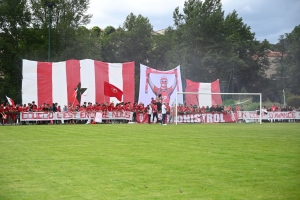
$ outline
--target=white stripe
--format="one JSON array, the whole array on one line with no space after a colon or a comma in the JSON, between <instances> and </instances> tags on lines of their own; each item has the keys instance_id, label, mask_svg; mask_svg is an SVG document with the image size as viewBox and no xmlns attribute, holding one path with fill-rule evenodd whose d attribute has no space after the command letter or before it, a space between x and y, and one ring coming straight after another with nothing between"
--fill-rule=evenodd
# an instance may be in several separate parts
<instances>
[{"instance_id":1,"label":"white stripe","mask_svg":"<svg viewBox=\"0 0 300 200\"><path fill-rule=\"evenodd\" d=\"M211 107L212 105L212 95L210 94L199 94L198 98L199 100L199 104L201 107L204 106L206 107L207 106ZM199 92L200 93L211 93L211 83L200 83Z\"/></svg>"},{"instance_id":2,"label":"white stripe","mask_svg":"<svg viewBox=\"0 0 300 200\"><path fill-rule=\"evenodd\" d=\"M52 93L53 97L53 103L58 103L61 107L64 105L68 105L67 92L67 86L66 67L66 62L53 62L52 65L52 85L53 89Z\"/></svg>"},{"instance_id":3,"label":"white stripe","mask_svg":"<svg viewBox=\"0 0 300 200\"><path fill-rule=\"evenodd\" d=\"M96 97L95 81L95 73L94 60L86 59L84 60L80 60L80 72L81 84L81 88L87 88L87 90L82 94L81 99L81 105L85 102L91 102L93 105L95 102Z\"/></svg>"},{"instance_id":4,"label":"white stripe","mask_svg":"<svg viewBox=\"0 0 300 200\"><path fill-rule=\"evenodd\" d=\"M27 104L32 102L33 101L37 102L37 62L35 61L23 60L23 71L22 90L22 104Z\"/></svg>"},{"instance_id":5,"label":"white stripe","mask_svg":"<svg viewBox=\"0 0 300 200\"><path fill-rule=\"evenodd\" d=\"M121 90L123 91L123 82L122 71L123 67L122 63L109 63L108 66L108 71L109 83L117 87ZM116 103L120 101L118 99L114 97L110 97L110 102L112 102L112 101ZM123 96L122 99L123 101Z\"/></svg>"}]
</instances>

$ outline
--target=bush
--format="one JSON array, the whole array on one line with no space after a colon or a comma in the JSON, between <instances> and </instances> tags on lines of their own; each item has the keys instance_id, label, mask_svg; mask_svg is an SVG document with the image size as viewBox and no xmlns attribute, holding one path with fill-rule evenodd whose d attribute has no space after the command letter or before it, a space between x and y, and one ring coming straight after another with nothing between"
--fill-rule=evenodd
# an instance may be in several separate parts
<instances>
[{"instance_id":1,"label":"bush","mask_svg":"<svg viewBox=\"0 0 300 200\"><path fill-rule=\"evenodd\" d=\"M287 105L293 107L299 108L300 106L300 96L291 96L287 98Z\"/></svg>"},{"instance_id":2,"label":"bush","mask_svg":"<svg viewBox=\"0 0 300 200\"><path fill-rule=\"evenodd\" d=\"M258 106L259 106L259 102L254 102L246 105L242 105L242 109L245 111L255 111Z\"/></svg>"}]
</instances>

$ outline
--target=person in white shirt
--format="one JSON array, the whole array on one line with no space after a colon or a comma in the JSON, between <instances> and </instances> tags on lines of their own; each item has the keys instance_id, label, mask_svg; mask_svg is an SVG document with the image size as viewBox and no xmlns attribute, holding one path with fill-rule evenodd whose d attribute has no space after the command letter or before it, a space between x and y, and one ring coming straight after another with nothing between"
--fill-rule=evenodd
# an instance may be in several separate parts
<instances>
[{"instance_id":1,"label":"person in white shirt","mask_svg":"<svg viewBox=\"0 0 300 200\"><path fill-rule=\"evenodd\" d=\"M151 124L151 120L152 110L152 106L150 103L148 106L147 104L147 108L148 120L148 124Z\"/></svg>"},{"instance_id":2,"label":"person in white shirt","mask_svg":"<svg viewBox=\"0 0 300 200\"><path fill-rule=\"evenodd\" d=\"M170 122L174 123L175 113L176 115L175 111L176 113L176 108L174 102L173 102L171 107L170 110L169 123L172 123Z\"/></svg>"},{"instance_id":3,"label":"person in white shirt","mask_svg":"<svg viewBox=\"0 0 300 200\"><path fill-rule=\"evenodd\" d=\"M166 115L167 111L167 107L166 107L165 103L163 103L162 108L162 117L161 124L164 124L165 126Z\"/></svg>"}]
</instances>

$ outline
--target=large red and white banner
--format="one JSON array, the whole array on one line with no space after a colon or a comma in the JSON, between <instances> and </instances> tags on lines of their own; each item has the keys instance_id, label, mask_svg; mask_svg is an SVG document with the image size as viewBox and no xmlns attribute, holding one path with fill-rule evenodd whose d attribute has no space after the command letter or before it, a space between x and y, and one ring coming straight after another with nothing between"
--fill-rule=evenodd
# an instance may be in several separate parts
<instances>
[{"instance_id":1,"label":"large red and white banner","mask_svg":"<svg viewBox=\"0 0 300 200\"><path fill-rule=\"evenodd\" d=\"M26 104L35 101L37 105L45 103L57 103L62 106L70 103L74 103L74 105L85 102L97 103L110 102L120 102L114 97L109 97L104 95L104 83L105 81L119 88L123 91L123 97L122 101L127 102L134 102L135 81L134 80L134 62L120 63L110 63L87 59L83 60L69 60L61 62L42 62L27 60L23 60L22 100L22 104ZM74 92L81 90L85 92L81 95L81 102L74 98ZM75 88L80 84L81 83L81 88Z\"/></svg>"},{"instance_id":2,"label":"large red and white banner","mask_svg":"<svg viewBox=\"0 0 300 200\"><path fill-rule=\"evenodd\" d=\"M145 104L150 104L152 96L155 99L160 93L163 102L171 104L176 101L176 92L182 92L182 86L181 77L180 66L170 70L166 71L162 71L151 68L141 64L140 67L140 83L139 98L139 102L143 102ZM178 103L183 103L183 96L178 94Z\"/></svg>"},{"instance_id":3,"label":"large red and white banner","mask_svg":"<svg viewBox=\"0 0 300 200\"><path fill-rule=\"evenodd\" d=\"M187 94L185 95L186 99L186 105L190 106L191 105L197 105L201 107L204 106L204 107L208 106L210 107L213 105L221 105L222 103L222 99L220 94ZM186 79L186 87L185 92L189 92L208 93L220 93L220 88L219 79L213 82L209 83L194 82L188 79Z\"/></svg>"}]
</instances>

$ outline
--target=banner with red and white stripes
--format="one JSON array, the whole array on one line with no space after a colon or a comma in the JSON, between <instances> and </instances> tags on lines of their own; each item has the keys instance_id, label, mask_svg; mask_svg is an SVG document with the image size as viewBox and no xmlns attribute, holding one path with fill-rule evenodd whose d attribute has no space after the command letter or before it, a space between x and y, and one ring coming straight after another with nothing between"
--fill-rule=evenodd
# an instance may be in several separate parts
<instances>
[{"instance_id":1,"label":"banner with red and white stripes","mask_svg":"<svg viewBox=\"0 0 300 200\"><path fill-rule=\"evenodd\" d=\"M100 103L115 101L113 102L120 102L114 97L110 97L104 96L104 83L105 81L119 88L123 91L123 97L122 101L127 102L133 102L134 100L135 83L134 78L134 62L120 63L110 63L94 60L86 59L84 60L69 60L61 62L42 62L27 60L23 60L22 100L22 104L26 104L35 101L37 105L45 103L49 104L56 103L62 106L70 103L79 104L78 100L72 97L79 82L81 82L81 88L87 88L81 97L81 105L83 102Z\"/></svg>"},{"instance_id":2,"label":"banner with red and white stripes","mask_svg":"<svg viewBox=\"0 0 300 200\"><path fill-rule=\"evenodd\" d=\"M222 103L222 99L220 94L210 94L213 93L220 93L220 89L219 80L218 78L216 81L210 83L194 82L188 79L186 79L186 87L185 92L191 92L206 93L210 93L208 94L187 94L185 95L186 99L186 105L197 105L201 107L204 106L204 107L208 106L210 107L213 105L221 105Z\"/></svg>"}]
</instances>

